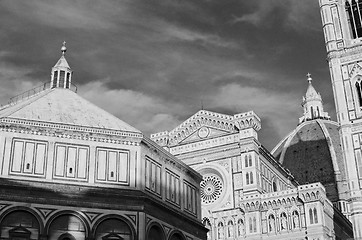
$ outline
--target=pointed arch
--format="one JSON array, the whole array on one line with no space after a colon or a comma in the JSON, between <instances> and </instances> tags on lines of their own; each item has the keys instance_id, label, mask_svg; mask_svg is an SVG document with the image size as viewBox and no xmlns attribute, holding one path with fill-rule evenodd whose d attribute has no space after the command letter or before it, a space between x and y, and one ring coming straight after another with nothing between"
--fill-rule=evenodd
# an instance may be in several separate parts
<instances>
[{"instance_id":1,"label":"pointed arch","mask_svg":"<svg viewBox=\"0 0 362 240\"><path fill-rule=\"evenodd\" d=\"M309 214L310 224L313 224L314 223L313 212L312 208L309 209Z\"/></svg>"},{"instance_id":2,"label":"pointed arch","mask_svg":"<svg viewBox=\"0 0 362 240\"><path fill-rule=\"evenodd\" d=\"M242 219L238 219L237 224L237 236L239 237L244 235L244 221Z\"/></svg>"},{"instance_id":3,"label":"pointed arch","mask_svg":"<svg viewBox=\"0 0 362 240\"><path fill-rule=\"evenodd\" d=\"M362 94L361 90L362 86L361 87L361 82L357 81L356 81L355 85L357 93L359 105L361 108L362 104Z\"/></svg>"},{"instance_id":4,"label":"pointed arch","mask_svg":"<svg viewBox=\"0 0 362 240\"><path fill-rule=\"evenodd\" d=\"M232 220L229 220L227 226L227 237L229 238L233 238L234 236L234 231L233 233L234 229L234 224Z\"/></svg>"},{"instance_id":5,"label":"pointed arch","mask_svg":"<svg viewBox=\"0 0 362 240\"><path fill-rule=\"evenodd\" d=\"M315 207L313 210L314 219L314 223L318 223L318 219L317 210Z\"/></svg>"}]
</instances>

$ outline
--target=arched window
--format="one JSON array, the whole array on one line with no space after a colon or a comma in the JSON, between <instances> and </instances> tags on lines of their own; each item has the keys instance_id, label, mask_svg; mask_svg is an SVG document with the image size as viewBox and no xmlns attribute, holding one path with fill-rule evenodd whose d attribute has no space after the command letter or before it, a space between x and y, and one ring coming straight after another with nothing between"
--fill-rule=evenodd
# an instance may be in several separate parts
<instances>
[{"instance_id":1,"label":"arched window","mask_svg":"<svg viewBox=\"0 0 362 240\"><path fill-rule=\"evenodd\" d=\"M248 167L248 159L246 154L245 157L245 167Z\"/></svg>"},{"instance_id":2,"label":"arched window","mask_svg":"<svg viewBox=\"0 0 362 240\"><path fill-rule=\"evenodd\" d=\"M249 219L249 230L251 234L253 231L253 224L251 216Z\"/></svg>"},{"instance_id":3,"label":"arched window","mask_svg":"<svg viewBox=\"0 0 362 240\"><path fill-rule=\"evenodd\" d=\"M315 207L313 211L314 219L314 223L318 223L318 219L317 210Z\"/></svg>"},{"instance_id":4,"label":"arched window","mask_svg":"<svg viewBox=\"0 0 362 240\"><path fill-rule=\"evenodd\" d=\"M312 209L309 209L309 212L310 224L313 224L314 222L313 213Z\"/></svg>"},{"instance_id":5,"label":"arched window","mask_svg":"<svg viewBox=\"0 0 362 240\"><path fill-rule=\"evenodd\" d=\"M234 237L234 233L233 230L234 232L233 222L230 220L228 223L227 230L227 234L228 238L232 238Z\"/></svg>"},{"instance_id":6,"label":"arched window","mask_svg":"<svg viewBox=\"0 0 362 240\"><path fill-rule=\"evenodd\" d=\"M253 174L254 173L250 172L250 184L253 184Z\"/></svg>"},{"instance_id":7,"label":"arched window","mask_svg":"<svg viewBox=\"0 0 362 240\"><path fill-rule=\"evenodd\" d=\"M320 111L318 105L316 108L317 112L316 113L317 117L320 117Z\"/></svg>"},{"instance_id":8,"label":"arched window","mask_svg":"<svg viewBox=\"0 0 362 240\"><path fill-rule=\"evenodd\" d=\"M53 81L52 88L53 88L57 87L58 77L58 71L55 71L53 77Z\"/></svg>"},{"instance_id":9,"label":"arched window","mask_svg":"<svg viewBox=\"0 0 362 240\"><path fill-rule=\"evenodd\" d=\"M275 230L275 219L274 215L270 214L272 215L269 215L268 220L268 226L269 232L274 232Z\"/></svg>"},{"instance_id":10,"label":"arched window","mask_svg":"<svg viewBox=\"0 0 362 240\"><path fill-rule=\"evenodd\" d=\"M244 235L244 223L242 219L239 219L237 222L238 226L237 227L237 236L239 237Z\"/></svg>"},{"instance_id":11,"label":"arched window","mask_svg":"<svg viewBox=\"0 0 362 240\"><path fill-rule=\"evenodd\" d=\"M314 119L314 111L312 106L310 107L311 115L311 119Z\"/></svg>"},{"instance_id":12,"label":"arched window","mask_svg":"<svg viewBox=\"0 0 362 240\"><path fill-rule=\"evenodd\" d=\"M252 156L250 155L248 156L249 160L249 166L252 166Z\"/></svg>"},{"instance_id":13,"label":"arched window","mask_svg":"<svg viewBox=\"0 0 362 240\"><path fill-rule=\"evenodd\" d=\"M361 19L362 3L360 0L357 4L355 0L352 0L351 4L350 5L348 1L346 1L345 6L348 21L350 26L350 30L353 38L358 38L362 36L362 28Z\"/></svg>"},{"instance_id":14,"label":"arched window","mask_svg":"<svg viewBox=\"0 0 362 240\"><path fill-rule=\"evenodd\" d=\"M281 230L287 230L287 225L288 225L287 221L287 217L286 213L282 213L280 216L280 224Z\"/></svg>"},{"instance_id":15,"label":"arched window","mask_svg":"<svg viewBox=\"0 0 362 240\"><path fill-rule=\"evenodd\" d=\"M218 227L217 231L218 229L217 235L218 239L223 239L224 237L224 232L223 223L221 222L218 223Z\"/></svg>"},{"instance_id":16,"label":"arched window","mask_svg":"<svg viewBox=\"0 0 362 240\"><path fill-rule=\"evenodd\" d=\"M256 217L253 217L253 229L255 233L257 230Z\"/></svg>"},{"instance_id":17,"label":"arched window","mask_svg":"<svg viewBox=\"0 0 362 240\"><path fill-rule=\"evenodd\" d=\"M211 234L212 230L210 220L208 218L204 218L203 221L204 226L209 230L207 234L207 239L210 240L211 240L212 232Z\"/></svg>"},{"instance_id":18,"label":"arched window","mask_svg":"<svg viewBox=\"0 0 362 240\"><path fill-rule=\"evenodd\" d=\"M277 185L275 181L275 179L272 184L273 186L273 191L276 192L277 190Z\"/></svg>"},{"instance_id":19,"label":"arched window","mask_svg":"<svg viewBox=\"0 0 362 240\"><path fill-rule=\"evenodd\" d=\"M358 97L359 105L362 106L362 95L361 90L362 86L361 86L360 82L356 82L355 84Z\"/></svg>"},{"instance_id":20,"label":"arched window","mask_svg":"<svg viewBox=\"0 0 362 240\"><path fill-rule=\"evenodd\" d=\"M249 173L246 173L246 183L248 186L249 182Z\"/></svg>"},{"instance_id":21,"label":"arched window","mask_svg":"<svg viewBox=\"0 0 362 240\"><path fill-rule=\"evenodd\" d=\"M60 71L59 80L59 87L63 88L65 83L65 71Z\"/></svg>"},{"instance_id":22,"label":"arched window","mask_svg":"<svg viewBox=\"0 0 362 240\"><path fill-rule=\"evenodd\" d=\"M295 229L299 228L300 224L299 226L299 215L297 211L294 211L292 215L293 229Z\"/></svg>"},{"instance_id":23,"label":"arched window","mask_svg":"<svg viewBox=\"0 0 362 240\"><path fill-rule=\"evenodd\" d=\"M68 88L69 90L70 86L70 73L68 72L67 74L65 88Z\"/></svg>"}]
</instances>

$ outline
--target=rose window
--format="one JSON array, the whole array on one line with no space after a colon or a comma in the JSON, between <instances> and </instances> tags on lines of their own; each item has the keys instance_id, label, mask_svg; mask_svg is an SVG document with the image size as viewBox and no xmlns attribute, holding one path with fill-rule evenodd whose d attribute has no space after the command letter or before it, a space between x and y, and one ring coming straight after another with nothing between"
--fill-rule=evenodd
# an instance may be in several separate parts
<instances>
[{"instance_id":1,"label":"rose window","mask_svg":"<svg viewBox=\"0 0 362 240\"><path fill-rule=\"evenodd\" d=\"M209 204L215 202L221 196L223 189L223 183L220 177L216 175L208 175L203 177L203 180L200 185L201 185L201 193L200 193L202 201L205 204Z\"/></svg>"}]
</instances>

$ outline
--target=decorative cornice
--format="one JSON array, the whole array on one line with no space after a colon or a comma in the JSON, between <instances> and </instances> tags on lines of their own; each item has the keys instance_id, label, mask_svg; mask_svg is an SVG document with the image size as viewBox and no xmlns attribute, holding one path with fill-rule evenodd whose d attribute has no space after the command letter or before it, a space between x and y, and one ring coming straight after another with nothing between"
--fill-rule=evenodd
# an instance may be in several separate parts
<instances>
[{"instance_id":1,"label":"decorative cornice","mask_svg":"<svg viewBox=\"0 0 362 240\"><path fill-rule=\"evenodd\" d=\"M360 59L360 55L359 55L362 50L362 46L359 42L358 44L347 47L344 48L336 51L332 51L327 54L327 60L330 61L333 59L338 58L340 59L341 63L349 62L358 59Z\"/></svg>"},{"instance_id":2,"label":"decorative cornice","mask_svg":"<svg viewBox=\"0 0 362 240\"><path fill-rule=\"evenodd\" d=\"M150 139L146 137L144 137L142 141L143 143L149 147L150 151L151 151L158 155L161 160L167 164L169 164L173 165L183 172L188 173L198 182L202 182L202 177L199 173L171 154L166 150L161 147L156 143Z\"/></svg>"},{"instance_id":3,"label":"decorative cornice","mask_svg":"<svg viewBox=\"0 0 362 240\"><path fill-rule=\"evenodd\" d=\"M4 118L0 120L0 131L8 132L29 134L41 136L55 137L69 139L73 139L90 141L110 143L119 144L131 145L138 146L143 134L101 129L80 126L61 124L42 122L38 122L27 120Z\"/></svg>"},{"instance_id":4,"label":"decorative cornice","mask_svg":"<svg viewBox=\"0 0 362 240\"><path fill-rule=\"evenodd\" d=\"M93 127L89 127L69 124L60 123L56 123L40 121L35 121L22 119L10 118L2 118L1 120L0 118L0 123L7 123L13 125L22 125L31 127L44 128L49 128L63 130L78 132L85 132L93 134L99 134L117 136L121 137L142 138L143 134L135 132L131 132L119 130L106 129Z\"/></svg>"}]
</instances>

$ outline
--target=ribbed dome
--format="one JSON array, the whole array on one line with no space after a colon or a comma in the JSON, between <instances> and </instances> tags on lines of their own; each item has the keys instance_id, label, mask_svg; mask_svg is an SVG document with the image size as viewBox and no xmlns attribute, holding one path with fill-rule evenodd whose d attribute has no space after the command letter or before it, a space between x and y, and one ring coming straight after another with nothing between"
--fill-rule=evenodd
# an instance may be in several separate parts
<instances>
[{"instance_id":1,"label":"ribbed dome","mask_svg":"<svg viewBox=\"0 0 362 240\"><path fill-rule=\"evenodd\" d=\"M338 129L338 124L333 121L319 119L305 122L301 124L285 138L273 149L272 153L280 163L288 169L300 184L320 182L326 187L328 198L333 202L340 200L341 189L338 185L342 180L346 179L345 168Z\"/></svg>"}]
</instances>

